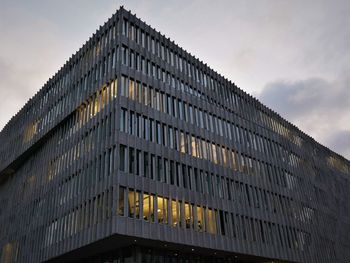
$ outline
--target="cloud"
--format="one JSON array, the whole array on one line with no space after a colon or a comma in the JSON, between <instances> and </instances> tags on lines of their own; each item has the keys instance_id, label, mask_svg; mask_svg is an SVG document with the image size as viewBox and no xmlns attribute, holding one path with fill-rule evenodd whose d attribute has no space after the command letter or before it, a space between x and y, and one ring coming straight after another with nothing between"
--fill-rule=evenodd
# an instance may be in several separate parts
<instances>
[{"instance_id":1,"label":"cloud","mask_svg":"<svg viewBox=\"0 0 350 263\"><path fill-rule=\"evenodd\" d=\"M290 81L280 80L267 84L257 96L263 103L277 112L282 116L321 143L350 159L350 115L348 114L350 111L350 77L342 77L335 81L330 81L320 78L312 78L296 81Z\"/></svg>"},{"instance_id":2,"label":"cloud","mask_svg":"<svg viewBox=\"0 0 350 263\"><path fill-rule=\"evenodd\" d=\"M350 130L346 130L348 131L336 131L332 134L328 140L328 143L334 147L335 149L339 150L339 152L343 153L343 155L349 159L350 155Z\"/></svg>"}]
</instances>

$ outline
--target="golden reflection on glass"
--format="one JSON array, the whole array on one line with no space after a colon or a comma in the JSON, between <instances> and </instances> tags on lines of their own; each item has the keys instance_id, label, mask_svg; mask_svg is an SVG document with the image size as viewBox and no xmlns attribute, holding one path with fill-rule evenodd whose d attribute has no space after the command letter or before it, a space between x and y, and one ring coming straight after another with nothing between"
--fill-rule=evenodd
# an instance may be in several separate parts
<instances>
[{"instance_id":1,"label":"golden reflection on glass","mask_svg":"<svg viewBox=\"0 0 350 263\"><path fill-rule=\"evenodd\" d=\"M129 97L130 99L134 99L134 83L135 83L134 81L130 79L129 82Z\"/></svg>"},{"instance_id":2,"label":"golden reflection on glass","mask_svg":"<svg viewBox=\"0 0 350 263\"><path fill-rule=\"evenodd\" d=\"M185 203L185 222L186 228L191 228L191 227L193 224L192 209L191 209L192 207L193 206L188 203Z\"/></svg>"},{"instance_id":3,"label":"golden reflection on glass","mask_svg":"<svg viewBox=\"0 0 350 263\"><path fill-rule=\"evenodd\" d=\"M140 192L137 191L135 197L135 216L138 220L140 217Z\"/></svg>"},{"instance_id":4,"label":"golden reflection on glass","mask_svg":"<svg viewBox=\"0 0 350 263\"><path fill-rule=\"evenodd\" d=\"M216 232L216 224L215 211L211 209L207 209L207 231L212 234L215 234Z\"/></svg>"},{"instance_id":5,"label":"golden reflection on glass","mask_svg":"<svg viewBox=\"0 0 350 263\"><path fill-rule=\"evenodd\" d=\"M28 125L24 130L23 138L23 142L26 143L32 140L35 135L37 134L38 128L38 123L36 120L36 122L28 124Z\"/></svg>"},{"instance_id":6,"label":"golden reflection on glass","mask_svg":"<svg viewBox=\"0 0 350 263\"><path fill-rule=\"evenodd\" d=\"M204 219L204 215L203 208L199 206L198 205L196 209L197 215L197 230L201 232L205 231Z\"/></svg>"},{"instance_id":7,"label":"golden reflection on glass","mask_svg":"<svg viewBox=\"0 0 350 263\"><path fill-rule=\"evenodd\" d=\"M164 221L164 210L163 205L164 207L163 201L163 197L158 196L157 199L157 209L158 223L163 223Z\"/></svg>"},{"instance_id":8,"label":"golden reflection on glass","mask_svg":"<svg viewBox=\"0 0 350 263\"><path fill-rule=\"evenodd\" d=\"M178 217L179 217L177 208L177 204L176 200L172 200L171 203L172 219L172 226L177 227L178 225Z\"/></svg>"},{"instance_id":9,"label":"golden reflection on glass","mask_svg":"<svg viewBox=\"0 0 350 263\"><path fill-rule=\"evenodd\" d=\"M216 145L214 144L212 144L212 148L213 162L216 164L218 164L217 154L216 149Z\"/></svg>"},{"instance_id":10,"label":"golden reflection on glass","mask_svg":"<svg viewBox=\"0 0 350 263\"><path fill-rule=\"evenodd\" d=\"M143 219L147 221L149 220L150 213L150 209L149 205L150 199L148 194L144 193L143 196Z\"/></svg>"},{"instance_id":11,"label":"golden reflection on glass","mask_svg":"<svg viewBox=\"0 0 350 263\"><path fill-rule=\"evenodd\" d=\"M181 153L185 153L185 136L183 132L180 132L180 149Z\"/></svg>"},{"instance_id":12,"label":"golden reflection on glass","mask_svg":"<svg viewBox=\"0 0 350 263\"><path fill-rule=\"evenodd\" d=\"M197 157L197 156L196 141L194 136L191 136L191 144L192 152L192 156Z\"/></svg>"},{"instance_id":13,"label":"golden reflection on glass","mask_svg":"<svg viewBox=\"0 0 350 263\"><path fill-rule=\"evenodd\" d=\"M222 149L222 153L223 163L224 166L227 166L227 153L225 148L224 147L220 148Z\"/></svg>"},{"instance_id":14,"label":"golden reflection on glass","mask_svg":"<svg viewBox=\"0 0 350 263\"><path fill-rule=\"evenodd\" d=\"M143 219L149 221L154 222L154 197L155 196L144 193L143 196Z\"/></svg>"},{"instance_id":15,"label":"golden reflection on glass","mask_svg":"<svg viewBox=\"0 0 350 263\"><path fill-rule=\"evenodd\" d=\"M120 216L124 216L124 188L120 187L119 190L119 200L118 213Z\"/></svg>"}]
</instances>

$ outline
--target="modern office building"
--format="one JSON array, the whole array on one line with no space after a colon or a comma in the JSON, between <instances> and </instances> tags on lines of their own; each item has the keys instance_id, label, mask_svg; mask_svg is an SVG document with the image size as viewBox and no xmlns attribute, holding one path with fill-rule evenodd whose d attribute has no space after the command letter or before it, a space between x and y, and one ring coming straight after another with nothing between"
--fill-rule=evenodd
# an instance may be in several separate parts
<instances>
[{"instance_id":1,"label":"modern office building","mask_svg":"<svg viewBox=\"0 0 350 263\"><path fill-rule=\"evenodd\" d=\"M189 262L333 262L344 263L350 261L350 162L318 143L173 42L121 7L84 45L7 124L0 133L0 263L25 262Z\"/></svg>"}]
</instances>

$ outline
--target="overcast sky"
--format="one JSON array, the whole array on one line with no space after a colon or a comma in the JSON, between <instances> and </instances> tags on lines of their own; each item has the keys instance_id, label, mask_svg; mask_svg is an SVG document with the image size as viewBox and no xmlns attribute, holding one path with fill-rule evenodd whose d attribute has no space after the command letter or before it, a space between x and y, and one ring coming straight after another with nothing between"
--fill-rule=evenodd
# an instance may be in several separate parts
<instances>
[{"instance_id":1,"label":"overcast sky","mask_svg":"<svg viewBox=\"0 0 350 263\"><path fill-rule=\"evenodd\" d=\"M349 159L350 155L350 14L350 1L305 1L259 0L253 1L219 0L133 1L95 1L89 0L27 1L0 0L0 113L0 130L24 104L82 45L121 5L173 40L180 46L206 63L212 68L234 82L244 90L250 93L321 143Z\"/></svg>"}]
</instances>

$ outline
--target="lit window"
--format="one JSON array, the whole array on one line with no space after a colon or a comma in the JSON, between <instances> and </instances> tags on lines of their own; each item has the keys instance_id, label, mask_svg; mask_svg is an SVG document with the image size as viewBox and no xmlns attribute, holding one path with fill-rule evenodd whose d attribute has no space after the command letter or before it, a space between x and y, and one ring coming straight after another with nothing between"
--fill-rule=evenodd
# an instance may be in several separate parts
<instances>
[{"instance_id":1,"label":"lit window","mask_svg":"<svg viewBox=\"0 0 350 263\"><path fill-rule=\"evenodd\" d=\"M129 97L130 99L134 99L135 93L135 83L131 78L129 81Z\"/></svg>"},{"instance_id":2,"label":"lit window","mask_svg":"<svg viewBox=\"0 0 350 263\"><path fill-rule=\"evenodd\" d=\"M135 209L135 193L134 191L129 189L128 196L128 215L131 219L132 218L134 217Z\"/></svg>"},{"instance_id":3,"label":"lit window","mask_svg":"<svg viewBox=\"0 0 350 263\"><path fill-rule=\"evenodd\" d=\"M216 222L215 211L211 209L207 209L207 227L208 225L207 231L212 234L216 234Z\"/></svg>"},{"instance_id":4,"label":"lit window","mask_svg":"<svg viewBox=\"0 0 350 263\"><path fill-rule=\"evenodd\" d=\"M164 218L165 220L164 213L164 206L163 197L158 196L157 199L157 209L158 223L164 223Z\"/></svg>"},{"instance_id":5,"label":"lit window","mask_svg":"<svg viewBox=\"0 0 350 263\"><path fill-rule=\"evenodd\" d=\"M154 206L154 197L151 195L144 193L143 196L143 218L144 220L153 222L154 220L154 216L153 212Z\"/></svg>"},{"instance_id":6,"label":"lit window","mask_svg":"<svg viewBox=\"0 0 350 263\"><path fill-rule=\"evenodd\" d=\"M191 228L193 225L192 207L192 205L187 203L185 203L185 204L185 216L186 228Z\"/></svg>"},{"instance_id":7,"label":"lit window","mask_svg":"<svg viewBox=\"0 0 350 263\"><path fill-rule=\"evenodd\" d=\"M185 136L183 132L181 130L180 132L180 151L183 153L185 153L185 144L186 146L185 140Z\"/></svg>"},{"instance_id":8,"label":"lit window","mask_svg":"<svg viewBox=\"0 0 350 263\"><path fill-rule=\"evenodd\" d=\"M119 198L118 213L120 216L124 216L124 189L126 188L122 187L119 187Z\"/></svg>"},{"instance_id":9,"label":"lit window","mask_svg":"<svg viewBox=\"0 0 350 263\"><path fill-rule=\"evenodd\" d=\"M171 203L172 219L172 226L177 227L179 223L179 215L178 208L176 200L172 200Z\"/></svg>"}]
</instances>

